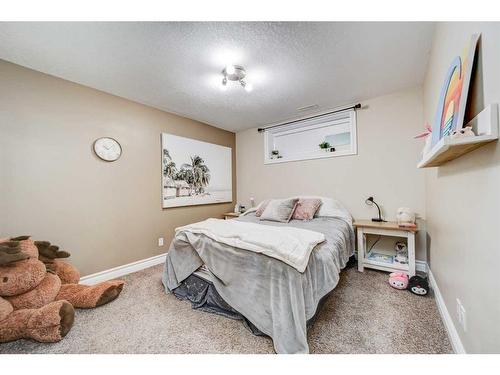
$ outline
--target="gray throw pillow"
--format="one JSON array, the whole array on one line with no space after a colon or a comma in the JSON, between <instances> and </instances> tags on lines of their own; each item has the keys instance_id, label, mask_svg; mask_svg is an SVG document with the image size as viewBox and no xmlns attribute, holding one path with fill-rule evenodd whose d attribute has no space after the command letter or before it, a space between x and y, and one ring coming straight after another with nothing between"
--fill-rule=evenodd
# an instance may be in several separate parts
<instances>
[{"instance_id":1,"label":"gray throw pillow","mask_svg":"<svg viewBox=\"0 0 500 375\"><path fill-rule=\"evenodd\" d=\"M272 221L283 222L288 223L292 216L296 206L298 199L274 199L270 200L265 209L260 217L260 220L267 220Z\"/></svg>"}]
</instances>

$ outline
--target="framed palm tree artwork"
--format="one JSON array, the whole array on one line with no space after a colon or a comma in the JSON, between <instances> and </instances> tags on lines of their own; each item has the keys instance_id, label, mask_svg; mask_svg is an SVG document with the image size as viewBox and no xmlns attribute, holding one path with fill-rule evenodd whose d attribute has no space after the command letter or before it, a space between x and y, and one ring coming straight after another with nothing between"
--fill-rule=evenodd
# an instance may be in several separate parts
<instances>
[{"instance_id":1,"label":"framed palm tree artwork","mask_svg":"<svg viewBox=\"0 0 500 375\"><path fill-rule=\"evenodd\" d=\"M162 196L163 208L219 203L232 202L232 152L231 148L184 137L174 135L162 132Z\"/></svg>"}]
</instances>

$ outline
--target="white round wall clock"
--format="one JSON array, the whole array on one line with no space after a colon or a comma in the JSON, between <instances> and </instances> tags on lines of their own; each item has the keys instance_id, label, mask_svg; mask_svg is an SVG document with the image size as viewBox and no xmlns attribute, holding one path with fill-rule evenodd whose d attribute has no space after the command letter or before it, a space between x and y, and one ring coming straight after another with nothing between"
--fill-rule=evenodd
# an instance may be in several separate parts
<instances>
[{"instance_id":1,"label":"white round wall clock","mask_svg":"<svg viewBox=\"0 0 500 375\"><path fill-rule=\"evenodd\" d=\"M122 150L121 145L115 139L108 137L103 137L97 139L94 143L93 147L95 152L98 157L105 161L109 161L110 162L115 161L121 156Z\"/></svg>"}]
</instances>

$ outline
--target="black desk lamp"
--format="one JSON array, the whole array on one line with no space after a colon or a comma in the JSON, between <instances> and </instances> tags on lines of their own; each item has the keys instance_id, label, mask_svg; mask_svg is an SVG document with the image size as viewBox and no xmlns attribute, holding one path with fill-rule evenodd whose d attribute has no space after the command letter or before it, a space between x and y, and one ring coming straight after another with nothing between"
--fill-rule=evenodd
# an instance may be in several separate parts
<instances>
[{"instance_id":1,"label":"black desk lamp","mask_svg":"<svg viewBox=\"0 0 500 375\"><path fill-rule=\"evenodd\" d=\"M374 204L375 204L378 210L378 218L372 218L371 220L374 222L385 222L385 220L383 220L381 216L381 212L380 208L376 202L375 202L373 197L368 197L365 201L366 204L370 206L371 206Z\"/></svg>"}]
</instances>

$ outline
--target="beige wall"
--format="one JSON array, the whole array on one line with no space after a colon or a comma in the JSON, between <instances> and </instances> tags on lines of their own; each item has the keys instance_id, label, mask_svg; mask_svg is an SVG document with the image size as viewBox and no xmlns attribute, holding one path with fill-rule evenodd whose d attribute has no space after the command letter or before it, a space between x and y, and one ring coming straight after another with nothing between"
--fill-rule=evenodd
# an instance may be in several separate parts
<instances>
[{"instance_id":1,"label":"beige wall","mask_svg":"<svg viewBox=\"0 0 500 375\"><path fill-rule=\"evenodd\" d=\"M416 169L423 143L412 138L423 130L422 92L420 88L415 88L361 102L365 108L357 111L358 155L284 163L269 165L264 165L263 136L256 128L236 133L238 197L239 202L249 204L250 197L255 197L256 202L266 198L277 197L284 197L297 194L307 194L334 197L344 203L355 218L369 218L376 215L376 210L365 205L364 200L371 194L383 207L385 218L394 219L398 206L409 206L425 218L424 189L424 171ZM424 241L418 241L417 259L426 259Z\"/></svg>"},{"instance_id":2,"label":"beige wall","mask_svg":"<svg viewBox=\"0 0 500 375\"><path fill-rule=\"evenodd\" d=\"M438 168L428 169L426 173L426 207L430 245L430 265L446 304L467 352L500 352L500 327L498 320L500 313L500 299L498 271L498 261L500 254L500 146L496 142L465 155ZM482 32L478 69L471 99L473 108L468 118L490 103L500 103L500 24L442 23L437 27L424 86L424 111L426 120L433 122L438 98L445 74L453 57L460 53L473 32ZM456 298L460 299L467 312L467 333L460 328L456 315Z\"/></svg>"},{"instance_id":3,"label":"beige wall","mask_svg":"<svg viewBox=\"0 0 500 375\"><path fill-rule=\"evenodd\" d=\"M89 88L43 74L0 60L0 237L9 235L32 234L35 238L49 240L72 252L71 260L85 275L156 255L166 251L175 227L212 216L217 217L233 208L235 204L220 204L161 210L161 156L160 133L166 132L233 147L233 197L235 193L235 134L142 105ZM92 152L92 142L100 136L112 136L122 144L123 154L118 161L111 163L102 162ZM165 237L165 246L157 247L158 237Z\"/></svg>"}]
</instances>

